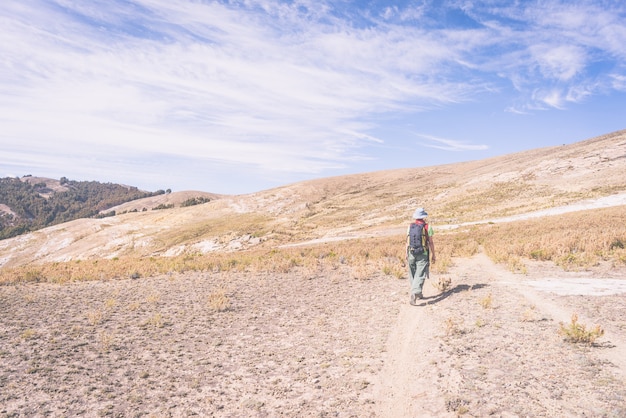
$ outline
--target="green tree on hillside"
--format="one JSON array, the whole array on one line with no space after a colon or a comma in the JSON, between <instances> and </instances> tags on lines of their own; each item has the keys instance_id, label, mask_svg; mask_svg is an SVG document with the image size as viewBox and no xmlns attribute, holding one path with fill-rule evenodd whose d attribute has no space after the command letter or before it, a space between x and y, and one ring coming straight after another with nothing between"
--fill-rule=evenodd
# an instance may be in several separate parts
<instances>
[{"instance_id":1,"label":"green tree on hillside","mask_svg":"<svg viewBox=\"0 0 626 418\"><path fill-rule=\"evenodd\" d=\"M61 176L60 183L69 190L54 193L45 182L33 184L14 177L0 178L0 204L4 205L9 208L13 215L5 210L0 210L0 240L52 225L70 221L75 219L99 216L100 212L120 204L141 198L153 196L165 193L162 189L154 193L141 191L136 188L109 183L101 183L93 181L74 181Z\"/></svg>"}]
</instances>

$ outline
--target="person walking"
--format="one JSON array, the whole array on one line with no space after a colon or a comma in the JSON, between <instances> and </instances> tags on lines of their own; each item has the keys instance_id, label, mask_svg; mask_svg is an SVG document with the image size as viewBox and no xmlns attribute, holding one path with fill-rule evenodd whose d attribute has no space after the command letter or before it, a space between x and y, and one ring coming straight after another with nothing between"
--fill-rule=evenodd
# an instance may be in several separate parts
<instances>
[{"instance_id":1,"label":"person walking","mask_svg":"<svg viewBox=\"0 0 626 418\"><path fill-rule=\"evenodd\" d=\"M434 231L426 221L428 214L422 207L416 209L413 215L414 222L410 224L407 230L407 259L410 289L410 305L416 305L416 299L423 299L423 286L426 279L429 275L430 262L435 263L436 259L433 237Z\"/></svg>"}]
</instances>

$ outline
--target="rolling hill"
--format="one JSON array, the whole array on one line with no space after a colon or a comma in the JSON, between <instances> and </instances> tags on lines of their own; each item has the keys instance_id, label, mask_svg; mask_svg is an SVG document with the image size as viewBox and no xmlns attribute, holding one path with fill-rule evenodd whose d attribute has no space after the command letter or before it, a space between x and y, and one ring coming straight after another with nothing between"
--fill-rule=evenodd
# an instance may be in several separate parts
<instances>
[{"instance_id":1,"label":"rolling hill","mask_svg":"<svg viewBox=\"0 0 626 418\"><path fill-rule=\"evenodd\" d=\"M228 196L205 195L217 198L203 204L154 211L142 209L182 201L201 192L185 192L136 200L113 208L118 213L127 213L101 219L80 219L53 226L0 242L0 266L17 266L35 262L117 257L126 255L141 256L162 256L215 251L238 251L257 246L280 246L314 240L326 240L384 234L401 234L415 206L426 206L432 223L441 226L480 221L557 207L626 192L626 129L573 144L536 149L487 159L454 164L383 171L305 181L246 195Z\"/></svg>"}]
</instances>

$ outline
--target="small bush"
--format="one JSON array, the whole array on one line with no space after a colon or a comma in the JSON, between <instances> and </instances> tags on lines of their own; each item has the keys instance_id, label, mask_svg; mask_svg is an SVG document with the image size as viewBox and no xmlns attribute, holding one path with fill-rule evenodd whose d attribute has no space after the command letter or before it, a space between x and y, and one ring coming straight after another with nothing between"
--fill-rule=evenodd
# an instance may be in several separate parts
<instances>
[{"instance_id":1,"label":"small bush","mask_svg":"<svg viewBox=\"0 0 626 418\"><path fill-rule=\"evenodd\" d=\"M181 207L187 207L201 204L210 202L211 200L210 198L204 197L200 196L202 197L198 197L190 198L181 203Z\"/></svg>"},{"instance_id":2,"label":"small bush","mask_svg":"<svg viewBox=\"0 0 626 418\"><path fill-rule=\"evenodd\" d=\"M93 310L95 311L91 311L87 312L87 318L89 322L92 326L98 325L103 319L103 315L101 311L99 310Z\"/></svg>"},{"instance_id":3,"label":"small bush","mask_svg":"<svg viewBox=\"0 0 626 418\"><path fill-rule=\"evenodd\" d=\"M36 331L32 329L27 329L20 334L20 337L24 340L28 340L36 337L37 335Z\"/></svg>"},{"instance_id":4,"label":"small bush","mask_svg":"<svg viewBox=\"0 0 626 418\"><path fill-rule=\"evenodd\" d=\"M220 312L228 310L230 306L230 300L223 289L218 290L214 291L208 296L208 304L210 309Z\"/></svg>"},{"instance_id":5,"label":"small bush","mask_svg":"<svg viewBox=\"0 0 626 418\"><path fill-rule=\"evenodd\" d=\"M559 333L565 337L565 340L575 343L580 343L593 344L596 340L604 334L604 330L598 325L590 330L587 330L585 325L578 323L578 318L577 314L573 314L571 318L571 322L567 325L561 322Z\"/></svg>"},{"instance_id":6,"label":"small bush","mask_svg":"<svg viewBox=\"0 0 626 418\"><path fill-rule=\"evenodd\" d=\"M161 313L155 313L147 320L146 325L149 325L155 328L161 328L164 326L165 322L163 317Z\"/></svg>"},{"instance_id":7,"label":"small bush","mask_svg":"<svg viewBox=\"0 0 626 418\"><path fill-rule=\"evenodd\" d=\"M625 247L624 241L623 241L617 237L610 245L610 250L619 249L624 249Z\"/></svg>"},{"instance_id":8,"label":"small bush","mask_svg":"<svg viewBox=\"0 0 626 418\"><path fill-rule=\"evenodd\" d=\"M493 304L492 295L490 292L488 295L479 301L480 305L485 309L487 309L492 308Z\"/></svg>"}]
</instances>

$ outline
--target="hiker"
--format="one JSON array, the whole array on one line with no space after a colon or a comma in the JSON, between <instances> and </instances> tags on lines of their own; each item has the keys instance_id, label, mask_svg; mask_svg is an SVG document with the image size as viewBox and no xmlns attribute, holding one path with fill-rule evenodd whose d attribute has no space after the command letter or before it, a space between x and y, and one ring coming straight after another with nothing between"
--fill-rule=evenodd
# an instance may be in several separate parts
<instances>
[{"instance_id":1,"label":"hiker","mask_svg":"<svg viewBox=\"0 0 626 418\"><path fill-rule=\"evenodd\" d=\"M429 275L429 270L430 262L434 263L436 260L435 249L432 236L434 232L425 220L428 215L424 208L419 207L415 210L413 217L415 221L408 226L407 233L407 260L409 272L410 296L410 305L416 305L416 300L423 298L422 290L425 280Z\"/></svg>"}]
</instances>

